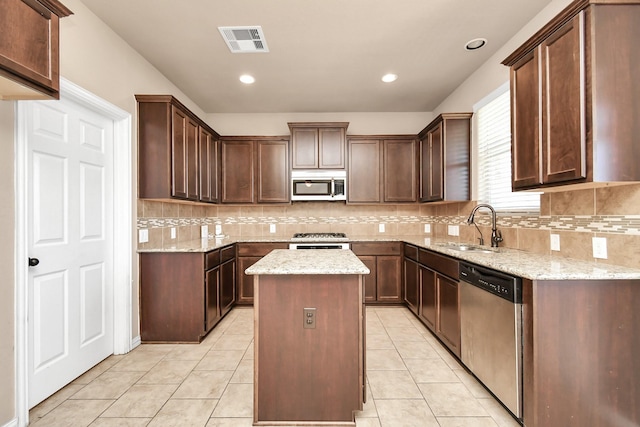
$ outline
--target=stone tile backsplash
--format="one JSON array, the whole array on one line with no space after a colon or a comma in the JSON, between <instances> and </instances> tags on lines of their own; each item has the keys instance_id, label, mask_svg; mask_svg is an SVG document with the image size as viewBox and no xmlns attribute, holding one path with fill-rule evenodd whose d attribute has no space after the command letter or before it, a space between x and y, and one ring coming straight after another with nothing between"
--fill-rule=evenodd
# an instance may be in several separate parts
<instances>
[{"instance_id":1,"label":"stone tile backsplash","mask_svg":"<svg viewBox=\"0 0 640 427\"><path fill-rule=\"evenodd\" d=\"M149 230L149 242L140 244L141 248L158 246L171 240L170 228L175 228L177 242L200 238L201 225L207 225L209 234L214 235L216 224L221 226L223 234L244 237L266 237L287 239L297 232L341 231L350 236L421 235L428 237L465 242L477 242L478 233L474 227L466 224L467 217L476 202L412 205L346 205L342 203L298 203L275 206L206 206L181 203L139 200L137 228ZM555 255L640 268L640 185L633 185L541 194L541 214L499 214L497 220L504 239L502 246ZM593 259L591 237L606 237L608 242L608 259ZM474 217L488 245L490 233L490 216L481 211ZM560 235L560 251L550 251L550 234ZM458 226L460 236L451 236L448 232L451 225ZM385 223L385 232L381 233L378 226ZM425 234L425 224L430 225L430 232ZM271 232L270 225L275 225L275 233Z\"/></svg>"}]
</instances>

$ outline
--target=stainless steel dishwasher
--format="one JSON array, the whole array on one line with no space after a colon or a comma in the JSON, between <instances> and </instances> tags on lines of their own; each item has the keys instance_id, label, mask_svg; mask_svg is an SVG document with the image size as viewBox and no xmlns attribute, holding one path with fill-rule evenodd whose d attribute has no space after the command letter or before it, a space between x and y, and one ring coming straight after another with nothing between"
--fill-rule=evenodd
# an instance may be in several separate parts
<instances>
[{"instance_id":1,"label":"stainless steel dishwasher","mask_svg":"<svg viewBox=\"0 0 640 427\"><path fill-rule=\"evenodd\" d=\"M522 380L522 280L517 277L473 264L460 261L460 310L461 332L461 360L471 371L518 419L522 420Z\"/></svg>"}]
</instances>

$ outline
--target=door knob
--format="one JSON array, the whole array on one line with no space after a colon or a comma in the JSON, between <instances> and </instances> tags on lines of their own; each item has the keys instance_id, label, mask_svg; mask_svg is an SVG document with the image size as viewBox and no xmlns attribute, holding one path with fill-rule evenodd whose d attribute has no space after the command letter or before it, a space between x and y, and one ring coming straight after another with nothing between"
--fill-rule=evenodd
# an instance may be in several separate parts
<instances>
[{"instance_id":1,"label":"door knob","mask_svg":"<svg viewBox=\"0 0 640 427\"><path fill-rule=\"evenodd\" d=\"M33 267L38 265L40 261L39 260L38 258L29 258L28 261L29 266Z\"/></svg>"}]
</instances>

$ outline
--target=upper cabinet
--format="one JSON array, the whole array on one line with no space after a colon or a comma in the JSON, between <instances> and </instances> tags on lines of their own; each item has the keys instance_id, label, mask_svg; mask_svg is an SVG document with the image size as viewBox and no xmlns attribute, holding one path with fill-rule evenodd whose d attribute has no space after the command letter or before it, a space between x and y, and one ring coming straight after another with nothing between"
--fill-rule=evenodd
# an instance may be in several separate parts
<instances>
[{"instance_id":1,"label":"upper cabinet","mask_svg":"<svg viewBox=\"0 0 640 427\"><path fill-rule=\"evenodd\" d=\"M600 0L576 0L512 54L502 62L510 68L512 107L512 177L514 190L548 187L569 184L640 181L640 145L636 142L640 131L640 86L633 71L640 69L640 58L635 41L640 37L640 1L631 0L614 4Z\"/></svg>"},{"instance_id":2,"label":"upper cabinet","mask_svg":"<svg viewBox=\"0 0 640 427\"><path fill-rule=\"evenodd\" d=\"M470 199L470 157L471 119L472 113L447 113L439 116L419 133L420 145L420 202L447 201L465 201Z\"/></svg>"},{"instance_id":3,"label":"upper cabinet","mask_svg":"<svg viewBox=\"0 0 640 427\"><path fill-rule=\"evenodd\" d=\"M224 137L221 142L222 175L221 180L221 203L287 203L290 199L289 162L289 141L287 137Z\"/></svg>"},{"instance_id":4,"label":"upper cabinet","mask_svg":"<svg viewBox=\"0 0 640 427\"><path fill-rule=\"evenodd\" d=\"M292 160L291 164L293 169L345 169L345 162L346 130L349 123L341 122L300 122L298 123L288 123L291 132L292 148Z\"/></svg>"},{"instance_id":5,"label":"upper cabinet","mask_svg":"<svg viewBox=\"0 0 640 427\"><path fill-rule=\"evenodd\" d=\"M50 98L59 99L59 19L71 15L72 12L56 0L3 0L0 15L0 26L2 33L0 40L0 99L43 99Z\"/></svg>"},{"instance_id":6,"label":"upper cabinet","mask_svg":"<svg viewBox=\"0 0 640 427\"><path fill-rule=\"evenodd\" d=\"M176 99L169 95L135 95L138 102L138 171L139 197L155 199L177 199L210 202L216 202L218 198L218 145L219 135L200 120Z\"/></svg>"},{"instance_id":7,"label":"upper cabinet","mask_svg":"<svg viewBox=\"0 0 640 427\"><path fill-rule=\"evenodd\" d=\"M397 203L416 202L418 190L417 142L414 135L408 136L398 136L386 135L384 136L350 136L347 143L349 156L349 162L347 184L347 195L349 203Z\"/></svg>"}]
</instances>

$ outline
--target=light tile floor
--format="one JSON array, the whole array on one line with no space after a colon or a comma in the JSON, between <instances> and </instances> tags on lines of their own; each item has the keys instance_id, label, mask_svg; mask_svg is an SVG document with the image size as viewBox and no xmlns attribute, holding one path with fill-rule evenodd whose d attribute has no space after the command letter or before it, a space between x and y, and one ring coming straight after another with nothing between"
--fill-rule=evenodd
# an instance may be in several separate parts
<instances>
[{"instance_id":1,"label":"light tile floor","mask_svg":"<svg viewBox=\"0 0 640 427\"><path fill-rule=\"evenodd\" d=\"M160 426L243 427L252 425L253 340L253 310L249 308L234 308L200 344L144 344L125 355L111 356L30 411L31 426L47 426ZM356 414L357 427L402 427L406 426L435 427L515 427L520 426L508 413L444 348L408 309L400 307L367 307L367 365L368 395L364 410Z\"/></svg>"}]
</instances>

